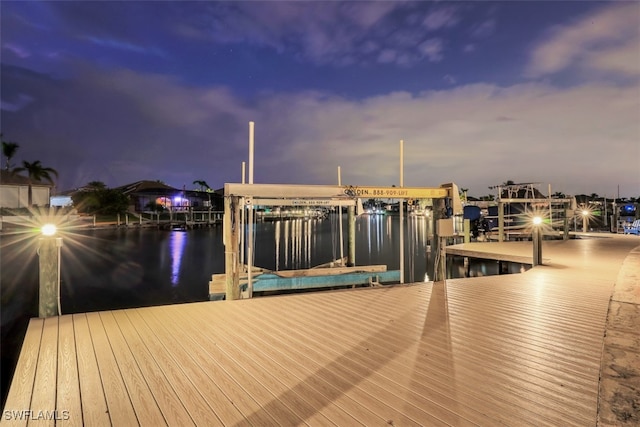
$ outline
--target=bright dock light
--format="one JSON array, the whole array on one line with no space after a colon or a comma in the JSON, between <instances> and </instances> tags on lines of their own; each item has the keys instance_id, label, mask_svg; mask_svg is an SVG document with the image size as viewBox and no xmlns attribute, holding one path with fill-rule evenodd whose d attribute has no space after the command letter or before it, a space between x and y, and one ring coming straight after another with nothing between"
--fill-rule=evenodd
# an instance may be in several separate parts
<instances>
[{"instance_id":1,"label":"bright dock light","mask_svg":"<svg viewBox=\"0 0 640 427\"><path fill-rule=\"evenodd\" d=\"M533 224L536 225L540 225L542 222L542 218L539 216L535 216L533 219Z\"/></svg>"},{"instance_id":2,"label":"bright dock light","mask_svg":"<svg viewBox=\"0 0 640 427\"><path fill-rule=\"evenodd\" d=\"M57 227L53 224L46 224L42 226L41 231L43 235L48 236L53 236L57 231Z\"/></svg>"}]
</instances>

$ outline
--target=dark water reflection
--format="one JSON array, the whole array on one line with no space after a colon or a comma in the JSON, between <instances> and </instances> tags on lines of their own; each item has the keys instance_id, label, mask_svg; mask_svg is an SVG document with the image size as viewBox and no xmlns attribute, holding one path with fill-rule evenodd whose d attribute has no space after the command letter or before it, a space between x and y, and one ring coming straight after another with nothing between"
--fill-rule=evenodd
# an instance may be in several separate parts
<instances>
[{"instance_id":1,"label":"dark water reflection","mask_svg":"<svg viewBox=\"0 0 640 427\"><path fill-rule=\"evenodd\" d=\"M224 248L222 244L222 227L185 231L142 229L123 229L91 230L64 234L61 252L61 306L64 314L157 305L208 300L208 284L211 274L224 272ZM36 252L38 235L0 235L0 268L2 312L2 394L4 402L9 381L29 319L38 315L38 259ZM254 265L274 270L307 268L340 258L339 221L335 215L325 220L297 220L257 223L255 229L256 252ZM397 216L361 216L356 221L356 265L385 264L390 269L399 269L399 221ZM429 280L433 273L432 254L428 251L430 224L425 217L410 217L406 219L405 242L405 282ZM471 266L472 274L498 274L497 265L493 263L479 263ZM450 277L462 277L464 270L460 261L450 266ZM347 255L347 221L344 217L343 226L345 243L343 253Z\"/></svg>"}]
</instances>

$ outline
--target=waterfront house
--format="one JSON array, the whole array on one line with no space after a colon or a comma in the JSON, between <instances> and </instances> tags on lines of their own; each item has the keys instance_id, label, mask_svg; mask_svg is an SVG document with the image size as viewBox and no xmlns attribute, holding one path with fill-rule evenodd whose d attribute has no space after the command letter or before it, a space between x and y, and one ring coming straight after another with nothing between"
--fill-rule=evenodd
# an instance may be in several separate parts
<instances>
[{"instance_id":1,"label":"waterfront house","mask_svg":"<svg viewBox=\"0 0 640 427\"><path fill-rule=\"evenodd\" d=\"M159 181L142 180L115 188L130 197L130 211L140 212L153 210L158 207L168 210L175 211L206 210L211 206L213 210L222 210L222 204L221 197L217 194L213 192L180 189L172 187Z\"/></svg>"},{"instance_id":2,"label":"waterfront house","mask_svg":"<svg viewBox=\"0 0 640 427\"><path fill-rule=\"evenodd\" d=\"M31 184L32 190L32 206L45 206L50 204L50 196L52 185L41 181L34 181L24 176L4 170L0 170L0 208L9 208L13 209L20 208L25 208L29 206L29 187Z\"/></svg>"}]
</instances>

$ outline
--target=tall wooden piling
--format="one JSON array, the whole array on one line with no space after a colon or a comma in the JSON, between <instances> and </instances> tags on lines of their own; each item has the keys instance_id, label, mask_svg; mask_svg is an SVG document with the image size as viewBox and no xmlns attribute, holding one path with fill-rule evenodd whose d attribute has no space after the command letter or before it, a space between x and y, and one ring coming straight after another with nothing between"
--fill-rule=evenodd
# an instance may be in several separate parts
<instances>
[{"instance_id":1,"label":"tall wooden piling","mask_svg":"<svg viewBox=\"0 0 640 427\"><path fill-rule=\"evenodd\" d=\"M39 246L38 250L39 260L39 317L44 318L58 315L57 303L58 269L59 269L58 248L56 245L56 238L52 237L44 237L39 239Z\"/></svg>"},{"instance_id":2,"label":"tall wooden piling","mask_svg":"<svg viewBox=\"0 0 640 427\"><path fill-rule=\"evenodd\" d=\"M445 208L445 199L433 199L432 226L433 233L432 246L432 253L434 254L437 261L434 266L434 280L440 281L444 281L446 272L445 269L445 260L443 256L440 256L440 238L438 230L438 220L444 218Z\"/></svg>"},{"instance_id":3,"label":"tall wooden piling","mask_svg":"<svg viewBox=\"0 0 640 427\"><path fill-rule=\"evenodd\" d=\"M225 271L226 277L225 292L227 300L234 300L239 298L239 290L236 278L238 277L237 265L238 253L237 237L238 227L237 219L236 217L235 231L233 225L232 208L237 208L237 197L226 196L224 200L223 233L223 242L225 250Z\"/></svg>"}]
</instances>

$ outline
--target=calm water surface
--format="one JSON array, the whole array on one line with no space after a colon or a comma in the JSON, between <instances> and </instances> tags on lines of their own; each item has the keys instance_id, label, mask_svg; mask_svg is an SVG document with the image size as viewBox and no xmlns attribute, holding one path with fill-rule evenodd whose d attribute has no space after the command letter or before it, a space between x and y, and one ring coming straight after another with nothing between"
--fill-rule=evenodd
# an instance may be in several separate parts
<instances>
[{"instance_id":1,"label":"calm water surface","mask_svg":"<svg viewBox=\"0 0 640 427\"><path fill-rule=\"evenodd\" d=\"M222 227L186 231L145 229L88 230L64 233L61 250L61 305L63 314L208 300L208 284L211 274L224 272L224 248L222 244ZM3 403L29 318L38 316L38 259L36 251L39 235L0 235L0 269L2 308L2 389ZM338 219L335 215L323 220L297 220L257 223L255 229L255 265L272 270L301 269L325 263L340 257ZM399 220L397 216L361 216L356 221L356 265L385 264L391 269L399 269ZM430 228L429 221L423 217L410 217L406 220L405 243L405 282L429 281L433 271L433 261L428 250ZM497 265L493 263L472 264L472 274L497 274ZM458 262L451 265L450 277L463 277L462 265ZM345 217L343 223L345 241L347 236L347 222ZM348 252L345 243L344 256Z\"/></svg>"}]
</instances>

